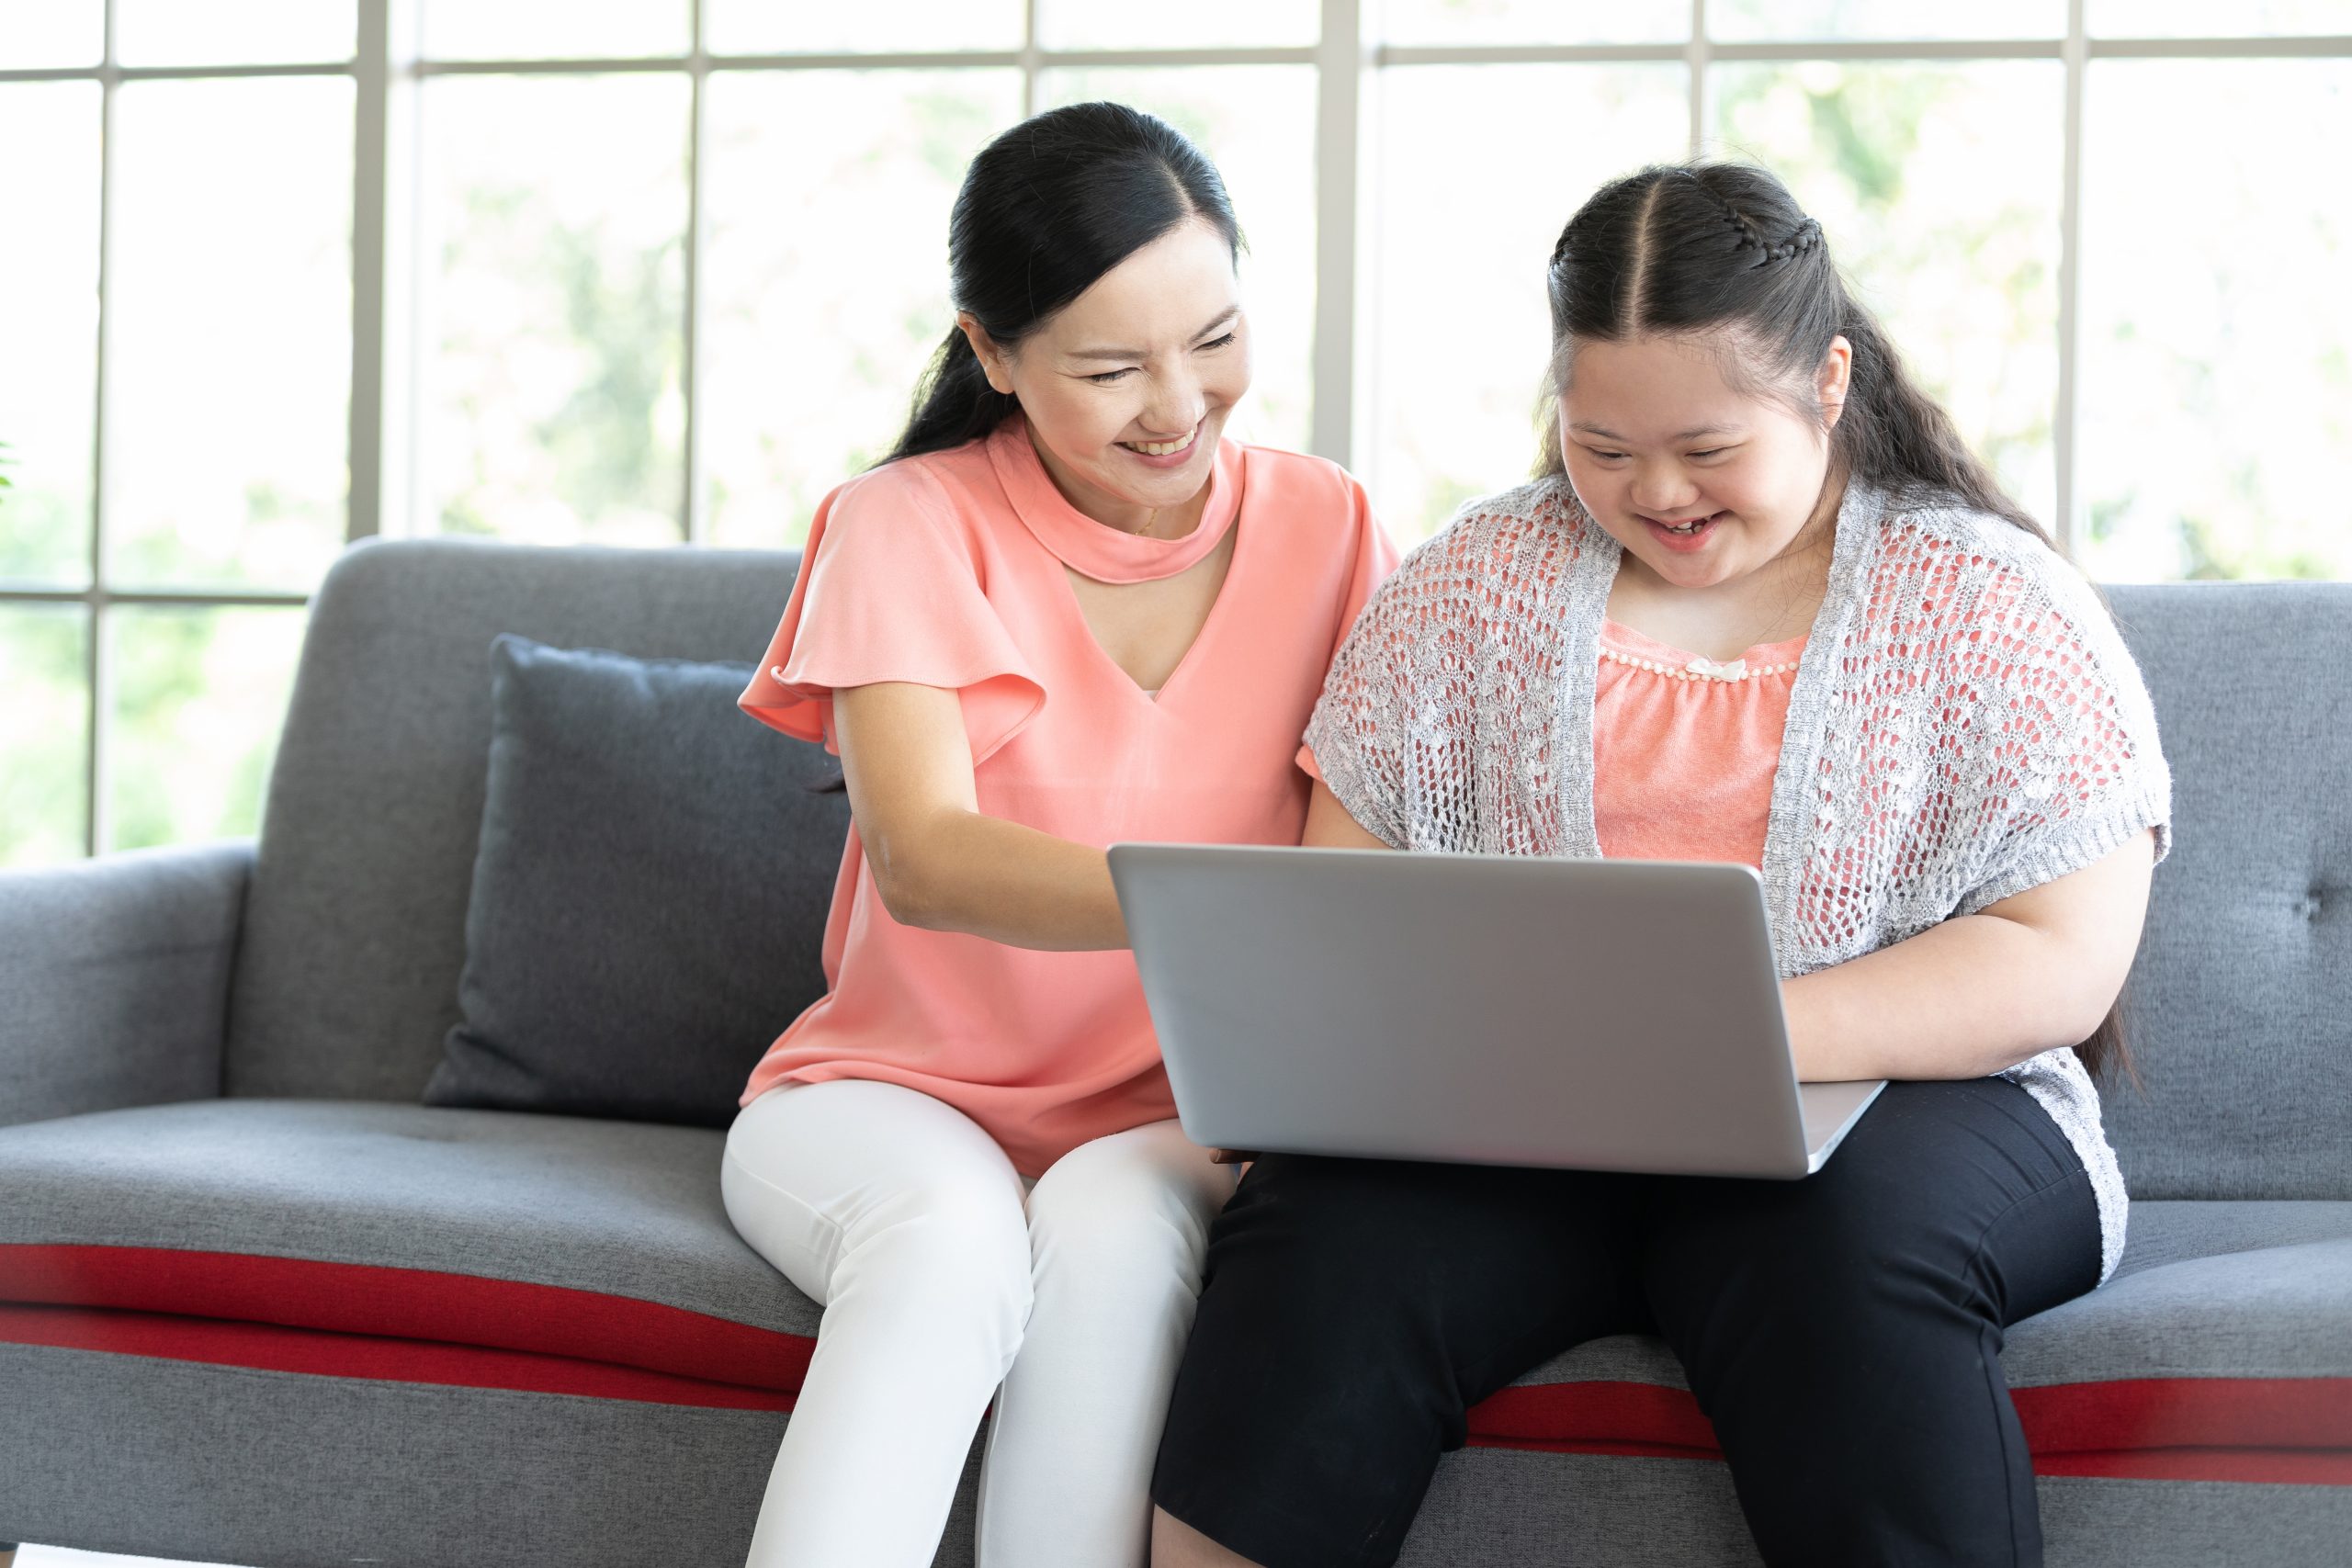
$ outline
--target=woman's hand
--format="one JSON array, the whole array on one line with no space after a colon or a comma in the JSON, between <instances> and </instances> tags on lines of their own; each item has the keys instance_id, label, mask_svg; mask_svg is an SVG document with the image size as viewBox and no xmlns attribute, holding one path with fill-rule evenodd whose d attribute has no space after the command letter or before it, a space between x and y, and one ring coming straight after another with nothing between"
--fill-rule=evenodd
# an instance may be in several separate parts
<instances>
[{"instance_id":1,"label":"woman's hand","mask_svg":"<svg viewBox=\"0 0 2352 1568\"><path fill-rule=\"evenodd\" d=\"M1804 1081L1963 1078L1996 1073L2047 1050L2076 1044L2092 1035L2121 990L2140 940L2154 866L2153 831L2143 833L2093 864L1849 962L1781 983L1781 991L1798 1077Z\"/></svg>"},{"instance_id":2,"label":"woman's hand","mask_svg":"<svg viewBox=\"0 0 2352 1568\"><path fill-rule=\"evenodd\" d=\"M1103 852L981 813L978 807L973 761L957 694L943 688L892 682L840 690L832 698L833 723L854 817L883 903L892 918L908 926L971 934L1014 946L1050 951L1125 949L1129 942Z\"/></svg>"}]
</instances>

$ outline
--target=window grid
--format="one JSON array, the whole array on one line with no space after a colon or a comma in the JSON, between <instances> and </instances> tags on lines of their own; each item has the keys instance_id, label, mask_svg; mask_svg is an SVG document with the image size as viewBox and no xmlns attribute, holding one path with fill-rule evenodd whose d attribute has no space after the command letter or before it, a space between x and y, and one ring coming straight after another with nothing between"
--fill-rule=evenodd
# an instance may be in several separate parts
<instances>
[{"instance_id":1,"label":"window grid","mask_svg":"<svg viewBox=\"0 0 2352 1568\"><path fill-rule=\"evenodd\" d=\"M1317 300L1312 368L1312 450L1347 465L1359 437L1355 358L1360 325L1360 195L1365 183L1360 128L1363 73L1431 65L1573 62L1684 63L1688 70L1690 152L1704 149L1711 66L1736 62L2058 60L2064 69L2057 374L2052 423L2057 489L2053 530L2065 544L2074 535L2084 79L2092 60L2352 58L2352 35L2265 38L2092 38L2086 31L2086 0L2068 0L2063 37L1952 40L1726 41L1709 37L1706 0L1693 0L1688 37L1645 45L1388 45L1366 37L1364 0L1321 0L1319 42L1293 47L1056 51L1039 45L1038 0L1025 0L1022 45L1010 51L712 55L705 49L707 0L691 0L690 50L681 57L507 61L422 59L416 46L422 0L358 0L357 46L351 60L306 63L127 67L118 63L116 0L105 0L101 60L96 66L0 71L0 83L89 80L101 84L97 360L88 588L0 587L0 604L80 605L86 611L85 852L95 854L111 840L107 812L113 679L107 614L115 606L299 608L310 602L305 592L113 588L107 579L106 471L117 89L128 81L348 75L356 85L353 268L354 323L346 541L413 530L413 335L404 331L413 305L416 87L435 76L685 72L691 79L684 301L685 456L680 532L689 545L707 541L708 503L701 432L707 79L716 72L1018 67L1024 115L1035 112L1041 73L1054 68L1302 64L1316 67Z\"/></svg>"}]
</instances>

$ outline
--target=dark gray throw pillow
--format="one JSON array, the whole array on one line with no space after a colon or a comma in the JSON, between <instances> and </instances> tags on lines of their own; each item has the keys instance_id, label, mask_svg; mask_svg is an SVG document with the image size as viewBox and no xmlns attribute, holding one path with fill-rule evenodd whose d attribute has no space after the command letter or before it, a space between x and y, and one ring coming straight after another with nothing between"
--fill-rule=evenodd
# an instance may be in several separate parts
<instances>
[{"instance_id":1,"label":"dark gray throw pillow","mask_svg":"<svg viewBox=\"0 0 2352 1568\"><path fill-rule=\"evenodd\" d=\"M424 1092L425 1103L725 1126L763 1048L823 990L820 941L849 821L846 795L809 788L834 773L823 750L769 730L736 707L751 666L640 660L601 650L560 650L507 634L492 646L493 728L459 998L463 1014Z\"/></svg>"}]
</instances>

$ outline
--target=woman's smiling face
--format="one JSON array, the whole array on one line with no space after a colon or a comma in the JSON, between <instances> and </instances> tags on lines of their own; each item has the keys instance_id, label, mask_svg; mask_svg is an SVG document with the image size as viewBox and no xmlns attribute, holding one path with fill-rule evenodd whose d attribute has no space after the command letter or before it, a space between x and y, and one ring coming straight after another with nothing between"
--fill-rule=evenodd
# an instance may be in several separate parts
<instances>
[{"instance_id":1,"label":"woman's smiling face","mask_svg":"<svg viewBox=\"0 0 2352 1568\"><path fill-rule=\"evenodd\" d=\"M1041 458L1065 496L1083 513L1110 525L1143 532L1158 513L1182 508L1203 491L1213 469L1217 441L1232 408L1251 384L1250 345L1229 245L1209 223L1185 222L1125 259L1010 351L993 344L969 317L960 319L995 389L1017 396Z\"/></svg>"},{"instance_id":2,"label":"woman's smiling face","mask_svg":"<svg viewBox=\"0 0 2352 1568\"><path fill-rule=\"evenodd\" d=\"M1774 396L1732 386L1724 374L1724 355L1737 350L1720 337L1661 333L1622 341L1578 341L1559 407L1563 454L1569 480L1587 510L1643 567L1673 588L1698 589L1729 584L1781 557L1836 499L1825 493L1831 461L1827 428L1843 410L1851 351L1843 336L1835 339L1815 383L1824 420L1807 420Z\"/></svg>"}]
</instances>

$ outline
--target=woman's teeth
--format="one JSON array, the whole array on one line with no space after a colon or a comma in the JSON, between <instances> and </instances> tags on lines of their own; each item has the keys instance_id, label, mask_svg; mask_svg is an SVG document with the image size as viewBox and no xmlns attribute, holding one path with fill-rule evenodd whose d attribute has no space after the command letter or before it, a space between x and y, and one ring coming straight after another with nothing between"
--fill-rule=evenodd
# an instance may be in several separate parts
<instances>
[{"instance_id":1,"label":"woman's teeth","mask_svg":"<svg viewBox=\"0 0 2352 1568\"><path fill-rule=\"evenodd\" d=\"M1161 443L1146 443L1124 442L1119 444L1131 450L1152 456L1168 456L1182 451L1192 444L1196 432L1188 434L1181 439Z\"/></svg>"}]
</instances>

